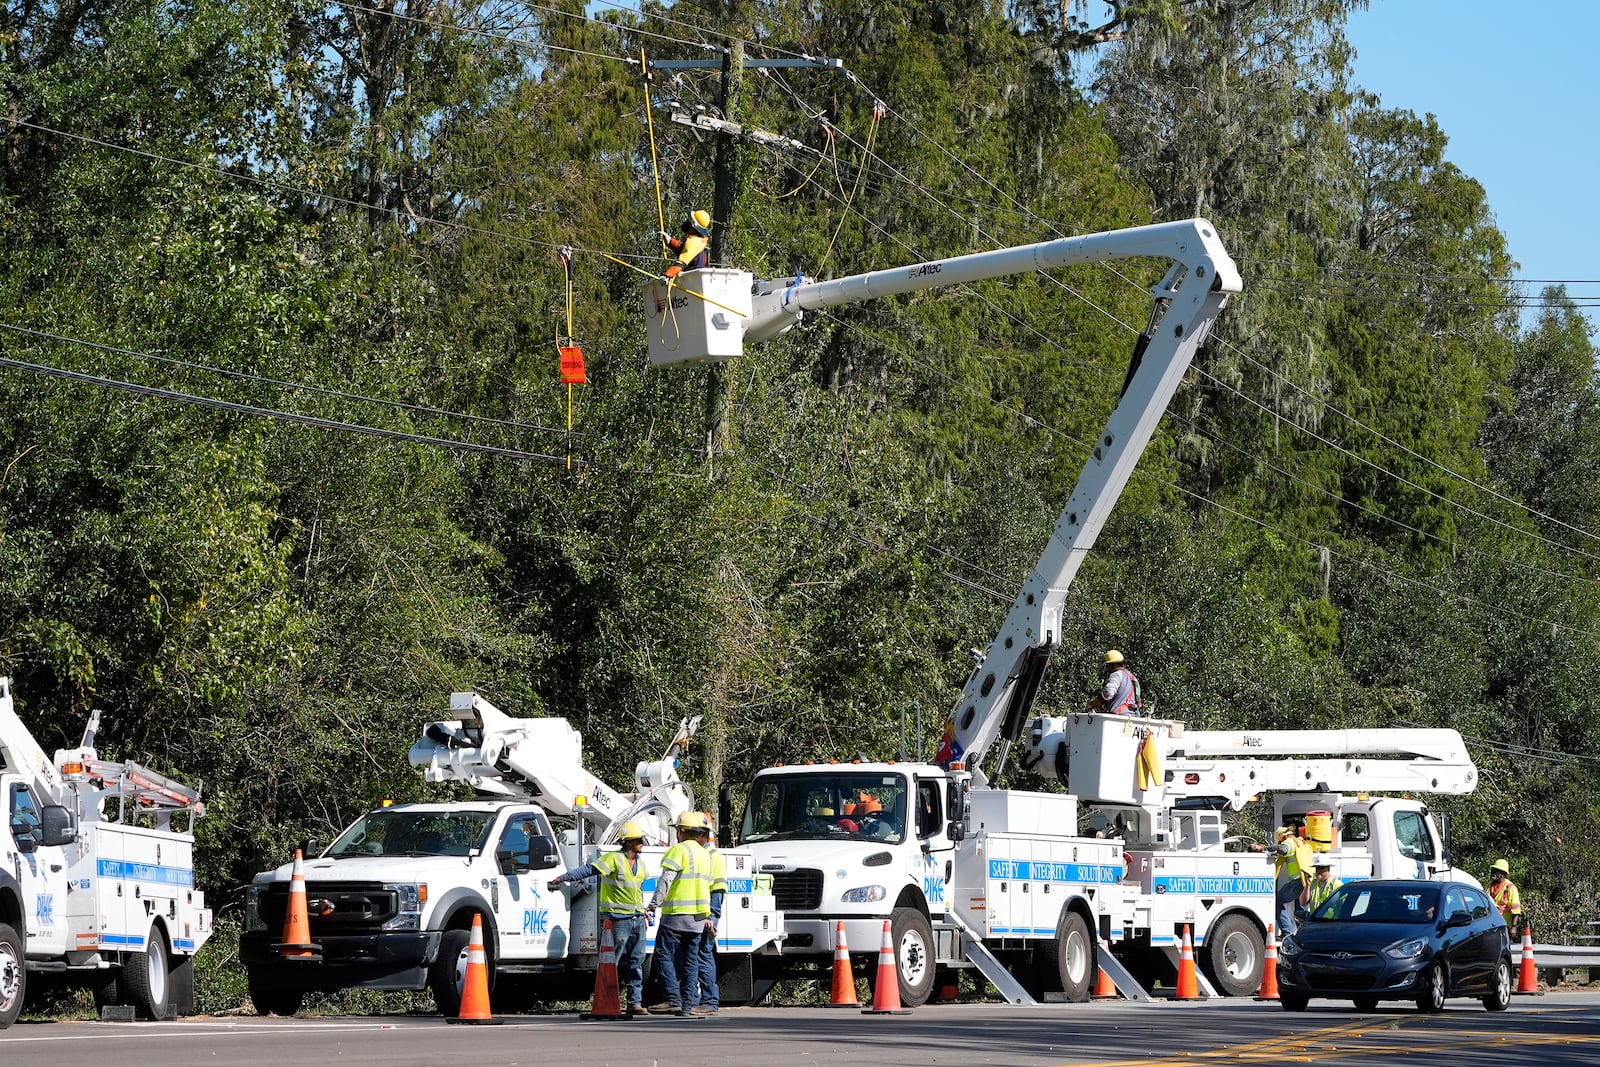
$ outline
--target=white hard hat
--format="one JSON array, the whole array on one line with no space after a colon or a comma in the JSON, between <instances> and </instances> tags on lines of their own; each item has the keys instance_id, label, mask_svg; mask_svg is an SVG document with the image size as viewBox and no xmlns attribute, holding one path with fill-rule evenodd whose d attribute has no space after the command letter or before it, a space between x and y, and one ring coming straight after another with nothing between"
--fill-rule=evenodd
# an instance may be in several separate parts
<instances>
[{"instance_id":1,"label":"white hard hat","mask_svg":"<svg viewBox=\"0 0 1600 1067\"><path fill-rule=\"evenodd\" d=\"M1325 853L1320 853L1315 858L1313 864L1314 868L1332 868L1333 864L1331 856Z\"/></svg>"}]
</instances>

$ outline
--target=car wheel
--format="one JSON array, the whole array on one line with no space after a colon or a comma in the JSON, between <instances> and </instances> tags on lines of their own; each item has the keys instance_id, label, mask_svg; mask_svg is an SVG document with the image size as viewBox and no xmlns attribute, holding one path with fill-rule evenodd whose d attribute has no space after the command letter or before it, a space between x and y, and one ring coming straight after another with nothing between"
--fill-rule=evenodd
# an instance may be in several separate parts
<instances>
[{"instance_id":1,"label":"car wheel","mask_svg":"<svg viewBox=\"0 0 1600 1067\"><path fill-rule=\"evenodd\" d=\"M1510 963L1504 956L1497 963L1491 983L1491 992L1481 1000L1485 1009L1492 1012L1504 1011L1508 1008L1512 994L1511 972Z\"/></svg>"},{"instance_id":2,"label":"car wheel","mask_svg":"<svg viewBox=\"0 0 1600 1067\"><path fill-rule=\"evenodd\" d=\"M1202 962L1209 978L1222 996L1243 997L1252 995L1260 988L1265 951L1264 938L1253 922L1240 915L1225 916L1208 932L1202 955Z\"/></svg>"},{"instance_id":3,"label":"car wheel","mask_svg":"<svg viewBox=\"0 0 1600 1067\"><path fill-rule=\"evenodd\" d=\"M1354 999L1354 1005L1357 1010L1364 1013L1370 1013L1375 1011L1379 1002L1377 997L1359 997Z\"/></svg>"},{"instance_id":4,"label":"car wheel","mask_svg":"<svg viewBox=\"0 0 1600 1067\"><path fill-rule=\"evenodd\" d=\"M1435 959L1420 975L1416 1004L1419 1012L1429 1014L1437 1014L1443 1011L1447 988L1447 978L1443 964Z\"/></svg>"},{"instance_id":5,"label":"car wheel","mask_svg":"<svg viewBox=\"0 0 1600 1067\"><path fill-rule=\"evenodd\" d=\"M1310 999L1306 994L1294 993L1280 990L1280 1003L1285 1011L1294 1012L1302 1012L1306 1010Z\"/></svg>"}]
</instances>

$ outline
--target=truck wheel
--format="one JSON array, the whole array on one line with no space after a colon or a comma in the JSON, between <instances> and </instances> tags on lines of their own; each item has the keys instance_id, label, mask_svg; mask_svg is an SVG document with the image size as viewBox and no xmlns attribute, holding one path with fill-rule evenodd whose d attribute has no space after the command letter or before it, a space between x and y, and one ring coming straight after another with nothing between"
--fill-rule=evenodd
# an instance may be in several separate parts
<instances>
[{"instance_id":1,"label":"truck wheel","mask_svg":"<svg viewBox=\"0 0 1600 1067\"><path fill-rule=\"evenodd\" d=\"M460 1012L470 938L470 930L457 928L444 931L441 936L439 952L429 971L429 987L433 993L438 1011L445 1017L458 1017Z\"/></svg>"},{"instance_id":2,"label":"truck wheel","mask_svg":"<svg viewBox=\"0 0 1600 1067\"><path fill-rule=\"evenodd\" d=\"M276 979L270 972L247 968L247 983L250 998L258 1015L294 1016L303 1005L305 994L303 990Z\"/></svg>"},{"instance_id":3,"label":"truck wheel","mask_svg":"<svg viewBox=\"0 0 1600 1067\"><path fill-rule=\"evenodd\" d=\"M25 953L23 939L9 924L0 923L0 1029L5 1029L15 1022L21 1013L25 990Z\"/></svg>"},{"instance_id":4,"label":"truck wheel","mask_svg":"<svg viewBox=\"0 0 1600 1067\"><path fill-rule=\"evenodd\" d=\"M1203 950L1203 962L1209 979L1222 995L1229 997L1252 996L1260 988L1265 950L1264 938L1253 922L1241 915L1231 914L1222 918L1209 931Z\"/></svg>"},{"instance_id":5,"label":"truck wheel","mask_svg":"<svg viewBox=\"0 0 1600 1067\"><path fill-rule=\"evenodd\" d=\"M912 907L897 907L891 913L891 943L894 947L899 983L899 993L902 1006L910 1008L925 1004L932 992L936 967L933 955L934 942L930 921L920 910ZM875 984L877 971L875 967L872 972Z\"/></svg>"},{"instance_id":6,"label":"truck wheel","mask_svg":"<svg viewBox=\"0 0 1600 1067\"><path fill-rule=\"evenodd\" d=\"M1068 910L1062 915L1051 955L1060 988L1069 1002L1079 1003L1088 1001L1097 966L1096 946L1084 917Z\"/></svg>"},{"instance_id":7,"label":"truck wheel","mask_svg":"<svg viewBox=\"0 0 1600 1067\"><path fill-rule=\"evenodd\" d=\"M167 1018L169 1005L169 959L164 937L158 928L152 928L148 938L146 951L141 954L128 953L123 959L119 995L122 1002L133 1006L141 1018L158 1021Z\"/></svg>"}]
</instances>

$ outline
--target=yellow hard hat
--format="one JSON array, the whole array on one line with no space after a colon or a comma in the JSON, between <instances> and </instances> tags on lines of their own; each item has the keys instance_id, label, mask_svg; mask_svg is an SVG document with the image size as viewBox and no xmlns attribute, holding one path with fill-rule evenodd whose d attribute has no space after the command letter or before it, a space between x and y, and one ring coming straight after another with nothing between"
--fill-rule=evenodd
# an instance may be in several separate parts
<instances>
[{"instance_id":1,"label":"yellow hard hat","mask_svg":"<svg viewBox=\"0 0 1600 1067\"><path fill-rule=\"evenodd\" d=\"M830 807L818 807L813 813L814 815L826 817L830 817L835 814L834 809Z\"/></svg>"},{"instance_id":2,"label":"yellow hard hat","mask_svg":"<svg viewBox=\"0 0 1600 1067\"><path fill-rule=\"evenodd\" d=\"M714 820L709 812L702 811L696 813L702 824L702 828L709 831L713 829L714 825Z\"/></svg>"},{"instance_id":3,"label":"yellow hard hat","mask_svg":"<svg viewBox=\"0 0 1600 1067\"><path fill-rule=\"evenodd\" d=\"M1502 858L1496 860L1491 866L1491 872L1499 872L1505 875L1509 876L1509 865L1508 860Z\"/></svg>"},{"instance_id":4,"label":"yellow hard hat","mask_svg":"<svg viewBox=\"0 0 1600 1067\"><path fill-rule=\"evenodd\" d=\"M712 222L712 218L708 211L702 210L694 210L690 216L694 223L702 229L709 230Z\"/></svg>"},{"instance_id":5,"label":"yellow hard hat","mask_svg":"<svg viewBox=\"0 0 1600 1067\"><path fill-rule=\"evenodd\" d=\"M680 829L689 830L698 829L700 826L699 812L687 811L679 815L674 825Z\"/></svg>"},{"instance_id":6,"label":"yellow hard hat","mask_svg":"<svg viewBox=\"0 0 1600 1067\"><path fill-rule=\"evenodd\" d=\"M622 823L617 834L618 842L633 840L645 841L648 836L643 827L636 821L630 820Z\"/></svg>"},{"instance_id":7,"label":"yellow hard hat","mask_svg":"<svg viewBox=\"0 0 1600 1067\"><path fill-rule=\"evenodd\" d=\"M1104 665L1122 664L1124 661L1124 655L1117 649L1111 649L1106 652L1103 661Z\"/></svg>"}]
</instances>

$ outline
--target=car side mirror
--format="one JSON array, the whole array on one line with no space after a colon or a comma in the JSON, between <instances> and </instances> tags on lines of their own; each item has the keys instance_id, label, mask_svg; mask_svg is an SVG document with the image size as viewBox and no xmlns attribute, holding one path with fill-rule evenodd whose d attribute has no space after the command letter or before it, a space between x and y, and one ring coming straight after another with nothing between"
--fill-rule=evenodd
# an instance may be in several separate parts
<instances>
[{"instance_id":1,"label":"car side mirror","mask_svg":"<svg viewBox=\"0 0 1600 1067\"><path fill-rule=\"evenodd\" d=\"M77 834L70 809L60 805L45 805L41 811L40 837L42 845L49 847L66 845L77 840Z\"/></svg>"},{"instance_id":2,"label":"car side mirror","mask_svg":"<svg viewBox=\"0 0 1600 1067\"><path fill-rule=\"evenodd\" d=\"M1449 915L1446 919L1444 925L1446 929L1467 926L1471 925L1472 919L1470 913L1464 910L1457 910Z\"/></svg>"},{"instance_id":3,"label":"car side mirror","mask_svg":"<svg viewBox=\"0 0 1600 1067\"><path fill-rule=\"evenodd\" d=\"M554 838L539 836L530 839L527 855L527 870L544 870L560 866L561 861Z\"/></svg>"},{"instance_id":4,"label":"car side mirror","mask_svg":"<svg viewBox=\"0 0 1600 1067\"><path fill-rule=\"evenodd\" d=\"M13 819L10 823L10 830L19 852L28 853L35 851L39 844L39 840L35 835L35 826L23 819Z\"/></svg>"}]
</instances>

